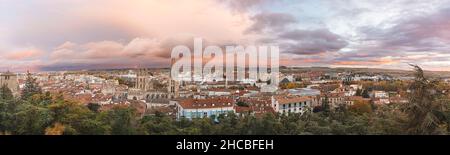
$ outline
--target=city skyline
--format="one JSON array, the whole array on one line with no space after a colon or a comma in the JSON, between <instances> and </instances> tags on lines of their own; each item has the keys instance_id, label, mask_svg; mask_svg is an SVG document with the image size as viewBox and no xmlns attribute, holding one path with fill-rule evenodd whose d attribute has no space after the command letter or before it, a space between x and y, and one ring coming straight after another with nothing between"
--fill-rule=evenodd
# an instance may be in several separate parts
<instances>
[{"instance_id":1,"label":"city skyline","mask_svg":"<svg viewBox=\"0 0 450 155\"><path fill-rule=\"evenodd\" d=\"M418 64L426 70L441 71L450 71L450 47L446 44L450 43L450 9L448 0L416 0L412 2L408 0L380 1L359 0L337 1L326 0L320 2L311 0L295 1L253 0L243 1L227 0L223 1L215 0L198 1L190 0L181 1L169 0L162 1L156 0L147 1L139 0L131 2L119 1L78 1L62 0L26 1L22 0L14 1L0 0L0 55L0 70L22 72L27 70L39 71L125 68L148 67L168 67L171 49L177 45L192 45L194 36L204 38L206 45L216 45L221 46L238 44L247 45L276 44L280 46L281 57L280 65L289 66L308 66L404 69L409 69L408 63Z\"/></svg>"}]
</instances>

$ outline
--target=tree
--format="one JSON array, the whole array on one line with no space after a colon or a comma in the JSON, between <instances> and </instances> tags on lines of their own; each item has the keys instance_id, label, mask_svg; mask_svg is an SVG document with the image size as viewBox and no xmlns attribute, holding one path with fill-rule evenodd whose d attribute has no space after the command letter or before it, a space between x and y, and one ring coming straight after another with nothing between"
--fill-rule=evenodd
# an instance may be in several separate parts
<instances>
[{"instance_id":1,"label":"tree","mask_svg":"<svg viewBox=\"0 0 450 155\"><path fill-rule=\"evenodd\" d=\"M0 88L0 99L3 100L12 100L14 97L11 90L10 90L6 84L4 85Z\"/></svg>"},{"instance_id":2,"label":"tree","mask_svg":"<svg viewBox=\"0 0 450 155\"><path fill-rule=\"evenodd\" d=\"M88 109L94 112L99 112L99 110L101 106L102 105L100 105L96 103L89 103L87 106Z\"/></svg>"},{"instance_id":3,"label":"tree","mask_svg":"<svg viewBox=\"0 0 450 155\"><path fill-rule=\"evenodd\" d=\"M33 96L34 95L39 94L41 93L41 89L38 85L35 78L33 78L30 72L27 72L27 77L25 83L25 85L22 91L22 98L23 100L27 100Z\"/></svg>"},{"instance_id":4,"label":"tree","mask_svg":"<svg viewBox=\"0 0 450 155\"><path fill-rule=\"evenodd\" d=\"M65 128L65 126L59 123L55 123L52 127L49 127L45 129L45 135L63 135Z\"/></svg>"},{"instance_id":5,"label":"tree","mask_svg":"<svg viewBox=\"0 0 450 155\"><path fill-rule=\"evenodd\" d=\"M415 71L415 77L414 81L410 84L409 89L412 91L409 95L409 101L403 108L408 117L408 132L411 134L441 134L440 126L446 123L445 118L444 108L446 101L448 104L448 99L442 95L440 91L436 89L436 81L432 81L425 77L423 70L419 66L415 65L411 65Z\"/></svg>"},{"instance_id":6,"label":"tree","mask_svg":"<svg viewBox=\"0 0 450 155\"><path fill-rule=\"evenodd\" d=\"M60 100L47 107L54 113L53 117L55 122L63 123L66 129L64 134L71 134L92 135L96 135L109 133L109 126L102 122L97 119L96 114L85 106L80 104L81 103L70 101Z\"/></svg>"},{"instance_id":7,"label":"tree","mask_svg":"<svg viewBox=\"0 0 450 155\"><path fill-rule=\"evenodd\" d=\"M154 116L144 116L140 121L140 125L142 129L144 134L153 135L161 135L178 134L176 123L176 122L166 115L162 113L157 112ZM180 126L177 128L180 129L185 128L190 126L191 122L185 122L186 120L184 121L180 121ZM183 123L188 123L186 124Z\"/></svg>"},{"instance_id":8,"label":"tree","mask_svg":"<svg viewBox=\"0 0 450 155\"><path fill-rule=\"evenodd\" d=\"M103 112L102 113L100 117L100 120L111 127L111 134L116 135L129 135L136 134L137 128L136 123L137 125L136 114L136 109L131 107L118 105L119 106L114 106L111 110Z\"/></svg>"},{"instance_id":9,"label":"tree","mask_svg":"<svg viewBox=\"0 0 450 155\"><path fill-rule=\"evenodd\" d=\"M281 122L278 121L272 113L266 113L263 117L261 122L261 126L263 130L259 130L262 132L258 134L269 135L273 135L278 134L283 131L283 127L281 123Z\"/></svg>"},{"instance_id":10,"label":"tree","mask_svg":"<svg viewBox=\"0 0 450 155\"><path fill-rule=\"evenodd\" d=\"M369 94L367 89L365 89L362 91L362 95L360 95L364 98L370 98Z\"/></svg>"},{"instance_id":11,"label":"tree","mask_svg":"<svg viewBox=\"0 0 450 155\"><path fill-rule=\"evenodd\" d=\"M356 91L355 96L362 96L362 90L358 88Z\"/></svg>"},{"instance_id":12,"label":"tree","mask_svg":"<svg viewBox=\"0 0 450 155\"><path fill-rule=\"evenodd\" d=\"M235 104L238 106L245 107L249 107L249 104L245 102L241 101L239 101Z\"/></svg>"},{"instance_id":13,"label":"tree","mask_svg":"<svg viewBox=\"0 0 450 155\"><path fill-rule=\"evenodd\" d=\"M219 128L217 132L219 134L223 135L227 135L238 134L238 130L242 125L241 121L235 113L234 113L231 112L226 115L222 114L218 116L219 124L218 123Z\"/></svg>"},{"instance_id":14,"label":"tree","mask_svg":"<svg viewBox=\"0 0 450 155\"><path fill-rule=\"evenodd\" d=\"M11 125L13 121L12 116L13 112L11 108L15 104L14 98L11 91L7 86L8 85L3 85L0 89L0 132L5 132L9 130L11 130Z\"/></svg>"},{"instance_id":15,"label":"tree","mask_svg":"<svg viewBox=\"0 0 450 155\"><path fill-rule=\"evenodd\" d=\"M322 101L322 109L325 115L328 115L331 110L330 106L329 101L328 95L325 95L324 99Z\"/></svg>"},{"instance_id":16,"label":"tree","mask_svg":"<svg viewBox=\"0 0 450 155\"><path fill-rule=\"evenodd\" d=\"M45 133L45 129L51 124L52 118L51 111L45 108L39 107L34 105L26 104L21 104L18 108L18 112L14 114L15 124L15 128L13 132L13 134L28 135L41 135Z\"/></svg>"},{"instance_id":17,"label":"tree","mask_svg":"<svg viewBox=\"0 0 450 155\"><path fill-rule=\"evenodd\" d=\"M370 113L372 112L372 108L370 104L365 102L359 101L355 101L355 103L351 106L351 110L359 114Z\"/></svg>"},{"instance_id":18,"label":"tree","mask_svg":"<svg viewBox=\"0 0 450 155\"><path fill-rule=\"evenodd\" d=\"M44 93L39 93L35 94L30 97L26 101L34 105L42 106L46 106L52 103L53 102L53 98L51 94L49 93L51 92L48 92Z\"/></svg>"}]
</instances>

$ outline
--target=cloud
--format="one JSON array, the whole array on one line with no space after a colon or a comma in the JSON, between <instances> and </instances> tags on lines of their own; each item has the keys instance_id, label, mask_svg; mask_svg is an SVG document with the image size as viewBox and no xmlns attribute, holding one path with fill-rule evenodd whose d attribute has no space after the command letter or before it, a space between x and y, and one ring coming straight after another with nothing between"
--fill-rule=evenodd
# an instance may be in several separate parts
<instances>
[{"instance_id":1,"label":"cloud","mask_svg":"<svg viewBox=\"0 0 450 155\"><path fill-rule=\"evenodd\" d=\"M219 1L226 4L230 6L233 10L241 12L246 12L255 7L274 2L276 0L217 0Z\"/></svg>"},{"instance_id":2,"label":"cloud","mask_svg":"<svg viewBox=\"0 0 450 155\"><path fill-rule=\"evenodd\" d=\"M375 42L378 44L377 48L399 50L403 51L416 52L420 52L427 51L431 52L438 51L449 48L448 44L450 43L450 30L447 28L450 27L450 8L446 8L431 14L423 15L416 16L405 19L400 20L396 25L390 28L386 29L382 29L374 27L364 27L360 29L365 35L365 41L370 41Z\"/></svg>"},{"instance_id":3,"label":"cloud","mask_svg":"<svg viewBox=\"0 0 450 155\"><path fill-rule=\"evenodd\" d=\"M380 60L371 60L355 61L342 61L334 62L333 65L343 65L347 66L362 65L366 66L377 65L383 65L396 63L396 61L389 59L382 59Z\"/></svg>"},{"instance_id":4,"label":"cloud","mask_svg":"<svg viewBox=\"0 0 450 155\"><path fill-rule=\"evenodd\" d=\"M309 30L300 30L296 29L298 30L294 30L281 33L278 38L282 40L288 40L288 43L285 43L285 52L295 54L317 54L327 52L336 52L343 48L347 46L348 44L343 38L338 35L331 32L327 29Z\"/></svg>"},{"instance_id":5,"label":"cloud","mask_svg":"<svg viewBox=\"0 0 450 155\"><path fill-rule=\"evenodd\" d=\"M18 5L14 2L4 2L10 7L9 11L1 11L0 17L6 19L0 22L0 30L8 30L7 34L1 36L2 44L8 42L7 46L2 46L2 55L23 47L34 46L45 51L42 58L34 58L43 63L44 69L71 68L79 68L83 66L88 68L103 66L107 67L111 65L118 66L130 66L138 64L144 64L160 66L169 64L168 58L172 47L182 44L192 45L192 38L199 37L212 42L216 45L226 44L233 41L240 42L252 42L242 32L252 24L247 15L234 13L227 7L215 0L198 1L194 0L185 0L181 1L175 0L136 0L132 2L117 0L107 0L90 1L86 0L74 1L63 0L54 2L44 0L38 3L32 2L22 2L24 5ZM22 56L27 56L27 53L15 53L10 56L18 59ZM18 18L9 18L14 16ZM16 62L22 64L24 62Z\"/></svg>"},{"instance_id":6,"label":"cloud","mask_svg":"<svg viewBox=\"0 0 450 155\"><path fill-rule=\"evenodd\" d=\"M161 48L161 44L159 40L155 39L145 38L136 38L126 43L117 42L113 41L109 41L91 42L83 44L78 44L70 42L67 42L57 47L50 55L50 60L54 61L71 60L86 60L99 61L107 59L138 59L153 57L157 55L154 51L158 51L159 48Z\"/></svg>"},{"instance_id":7,"label":"cloud","mask_svg":"<svg viewBox=\"0 0 450 155\"><path fill-rule=\"evenodd\" d=\"M180 38L168 38L164 39L150 38L135 38L126 43L110 41L91 42L83 44L78 44L71 42L64 43L53 50L50 55L49 63L45 65L44 70L50 70L79 69L84 67L91 68L115 68L113 67L123 68L141 66L160 66L167 67L170 63L170 57L172 49L176 46L181 45L186 46L193 50L194 41L193 37L184 37ZM214 44L208 40L203 39L203 45L204 47Z\"/></svg>"},{"instance_id":8,"label":"cloud","mask_svg":"<svg viewBox=\"0 0 450 155\"><path fill-rule=\"evenodd\" d=\"M244 32L247 33L255 33L272 32L283 31L289 26L292 24L297 23L297 21L292 15L284 13L260 13L250 18L252 19L254 23Z\"/></svg>"},{"instance_id":9,"label":"cloud","mask_svg":"<svg viewBox=\"0 0 450 155\"><path fill-rule=\"evenodd\" d=\"M4 59L20 61L20 60L24 60L35 59L39 57L44 55L44 52L38 49L34 48L29 48L27 49L21 50L12 52L5 55L4 58Z\"/></svg>"},{"instance_id":10,"label":"cloud","mask_svg":"<svg viewBox=\"0 0 450 155\"><path fill-rule=\"evenodd\" d=\"M6 1L0 7L0 52L1 56L0 69L9 68L23 69L29 68L49 70L130 67L138 65L150 65L161 66L169 64L168 60L172 48L178 45L186 45L192 49L194 36L204 38L204 45L235 45L276 44L280 46L283 62L290 65L314 65L377 66L398 66L403 63L414 62L433 68L450 64L447 54L450 48L450 16L449 1L435 0L383 0L379 1L361 0L338 1L334 0L312 1L238 0L135 0L131 2L119 0L98 0L94 1L84 0L62 0L56 1L44 0L37 2L18 0L20 1Z\"/></svg>"},{"instance_id":11,"label":"cloud","mask_svg":"<svg viewBox=\"0 0 450 155\"><path fill-rule=\"evenodd\" d=\"M138 37L160 38L160 39L185 35L189 35L214 40L238 40L243 37L242 31L251 24L247 17L234 14L226 7L221 5L215 0L207 0L203 1L191 0L185 0L181 1L175 0L136 0L132 2L117 0L103 0L93 1L81 0L76 2L64 0L54 3L46 1L33 5L31 3L26 3L20 8L12 8L9 14L18 14L18 18L5 21L5 29L9 29L10 33L8 39L18 46L22 46L27 44L38 45L43 48L47 49L51 49L58 45L67 41L82 43L95 42L104 40L117 41L126 41Z\"/></svg>"}]
</instances>

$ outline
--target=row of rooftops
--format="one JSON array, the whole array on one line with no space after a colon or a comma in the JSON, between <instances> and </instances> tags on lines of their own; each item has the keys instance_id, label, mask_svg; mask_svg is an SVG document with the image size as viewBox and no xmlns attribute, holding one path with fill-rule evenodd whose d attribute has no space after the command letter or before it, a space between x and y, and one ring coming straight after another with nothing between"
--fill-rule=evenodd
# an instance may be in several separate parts
<instances>
[{"instance_id":1,"label":"row of rooftops","mask_svg":"<svg viewBox=\"0 0 450 155\"><path fill-rule=\"evenodd\" d=\"M297 103L309 101L313 98L310 97L302 96L277 96L273 98L277 101L278 101L278 104L282 105L284 104Z\"/></svg>"},{"instance_id":2,"label":"row of rooftops","mask_svg":"<svg viewBox=\"0 0 450 155\"><path fill-rule=\"evenodd\" d=\"M222 97L218 97L216 98L196 99L188 98L190 99L182 99L178 100L179 105L186 109L201 109L214 108L218 108L233 107L235 104L235 100L230 98Z\"/></svg>"}]
</instances>

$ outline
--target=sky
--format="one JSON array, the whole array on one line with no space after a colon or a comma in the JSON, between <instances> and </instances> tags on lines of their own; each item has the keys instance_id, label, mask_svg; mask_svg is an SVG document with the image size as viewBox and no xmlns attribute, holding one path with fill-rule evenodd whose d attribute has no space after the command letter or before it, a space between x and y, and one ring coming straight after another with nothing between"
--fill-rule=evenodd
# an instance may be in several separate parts
<instances>
[{"instance_id":1,"label":"sky","mask_svg":"<svg viewBox=\"0 0 450 155\"><path fill-rule=\"evenodd\" d=\"M19 72L28 70L35 71L153 67L168 67L171 48L180 45L193 46L193 38L203 38L205 45L255 45L274 44L280 46L281 58L281 65L292 66L357 67L385 68L390 69L410 69L409 64L417 64L427 70L450 71L450 0L284 0L102 0L0 0L0 71L10 70Z\"/></svg>"}]
</instances>

